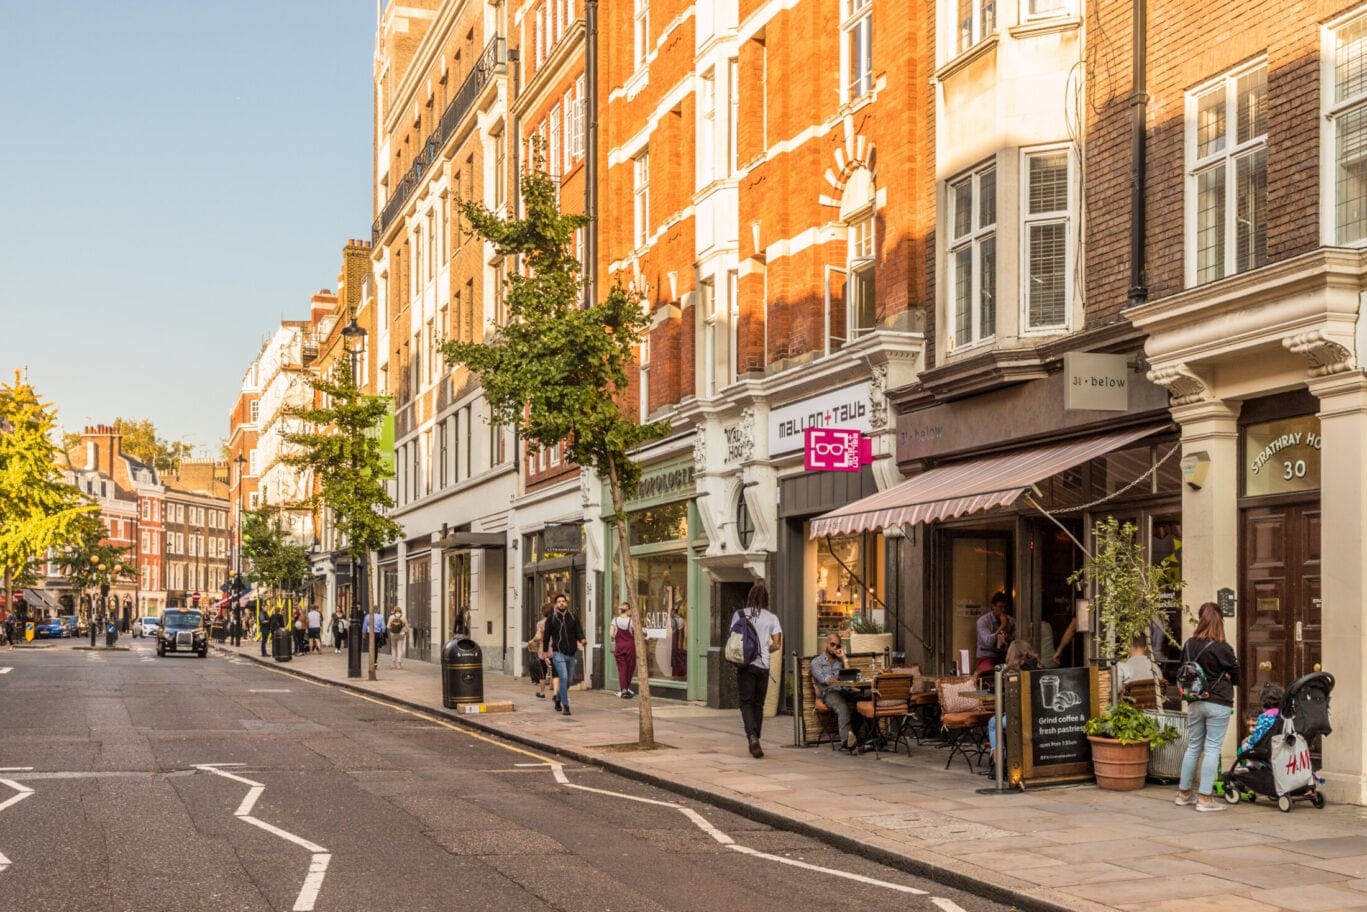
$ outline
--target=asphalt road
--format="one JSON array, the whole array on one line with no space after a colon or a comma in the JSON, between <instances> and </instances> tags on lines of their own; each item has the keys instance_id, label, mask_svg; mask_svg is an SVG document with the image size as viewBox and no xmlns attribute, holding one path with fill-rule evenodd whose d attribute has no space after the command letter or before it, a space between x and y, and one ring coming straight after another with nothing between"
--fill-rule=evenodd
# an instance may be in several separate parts
<instances>
[{"instance_id":1,"label":"asphalt road","mask_svg":"<svg viewBox=\"0 0 1367 912\"><path fill-rule=\"evenodd\" d=\"M1001 906L705 805L696 804L594 768L555 764L546 756L338 690L229 658L154 657L149 642L123 639L130 652L79 652L66 642L46 649L0 650L0 910L7 912L317 910L324 912L435 910L562 910L566 912L761 912L800 908L895 908L902 912L988 912Z\"/></svg>"}]
</instances>

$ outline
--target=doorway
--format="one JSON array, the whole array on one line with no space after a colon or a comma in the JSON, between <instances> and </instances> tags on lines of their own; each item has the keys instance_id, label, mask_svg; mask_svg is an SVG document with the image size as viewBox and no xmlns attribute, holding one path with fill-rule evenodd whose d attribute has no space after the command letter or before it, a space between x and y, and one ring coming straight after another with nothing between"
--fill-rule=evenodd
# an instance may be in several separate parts
<instances>
[{"instance_id":1,"label":"doorway","mask_svg":"<svg viewBox=\"0 0 1367 912\"><path fill-rule=\"evenodd\" d=\"M1242 591L1245 595L1240 620L1240 664L1242 675L1240 718L1243 725L1262 710L1258 696L1263 682L1274 681L1285 687L1301 676L1321 668L1321 513L1318 501L1250 508L1242 512Z\"/></svg>"}]
</instances>

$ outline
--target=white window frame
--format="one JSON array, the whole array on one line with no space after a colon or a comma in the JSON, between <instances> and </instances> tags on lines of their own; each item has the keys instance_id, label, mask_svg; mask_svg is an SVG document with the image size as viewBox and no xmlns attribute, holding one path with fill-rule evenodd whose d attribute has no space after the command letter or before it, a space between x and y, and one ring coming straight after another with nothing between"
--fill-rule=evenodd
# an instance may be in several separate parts
<instances>
[{"instance_id":1,"label":"white window frame","mask_svg":"<svg viewBox=\"0 0 1367 912\"><path fill-rule=\"evenodd\" d=\"M633 25L633 54L634 70L640 70L645 66L649 57L650 45L649 0L634 0Z\"/></svg>"},{"instance_id":2,"label":"white window frame","mask_svg":"<svg viewBox=\"0 0 1367 912\"><path fill-rule=\"evenodd\" d=\"M739 313L739 298L738 294L739 274L738 269L731 269L726 272L727 286L728 353L726 370L724 374L726 386L730 386L737 382L739 377L738 357L739 349L739 335L738 331Z\"/></svg>"},{"instance_id":3,"label":"white window frame","mask_svg":"<svg viewBox=\"0 0 1367 912\"><path fill-rule=\"evenodd\" d=\"M540 68L546 57L547 34L546 25L546 16L547 10L544 3L536 8L534 29L535 41L535 67Z\"/></svg>"},{"instance_id":4,"label":"white window frame","mask_svg":"<svg viewBox=\"0 0 1367 912\"><path fill-rule=\"evenodd\" d=\"M569 143L569 147L571 158L571 165L584 159L585 153L585 130L586 78L581 74L576 80L574 87L574 102L570 121L571 127L571 135Z\"/></svg>"},{"instance_id":5,"label":"white window frame","mask_svg":"<svg viewBox=\"0 0 1367 912\"><path fill-rule=\"evenodd\" d=\"M1019 317L1020 335L1053 335L1067 331L1071 328L1075 293L1073 277L1076 260L1075 211L1076 205L1076 167L1072 151L1065 143L1021 149L1019 179L1020 194L1019 207L1021 222L1019 253L1020 272ZM1065 246L1064 275L1064 312L1062 322L1036 326L1030 320L1030 306L1032 291L1030 253L1030 230L1033 225L1061 224L1064 230ZM1029 171L1031 158L1061 153L1066 155L1067 169L1067 200L1065 209L1033 214L1029 211Z\"/></svg>"},{"instance_id":6,"label":"white window frame","mask_svg":"<svg viewBox=\"0 0 1367 912\"><path fill-rule=\"evenodd\" d=\"M1325 246L1360 247L1367 246L1367 231L1362 238L1340 241L1337 216L1338 192L1338 165L1337 152L1339 123L1347 115L1357 113L1367 106L1367 85L1363 90L1341 101L1337 99L1337 84L1336 61L1338 32L1367 20L1367 12L1360 8L1354 12L1327 23L1322 30L1322 38L1320 94L1322 114L1321 125L1320 195L1321 203L1321 240Z\"/></svg>"},{"instance_id":7,"label":"white window frame","mask_svg":"<svg viewBox=\"0 0 1367 912\"><path fill-rule=\"evenodd\" d=\"M727 62L728 123L727 128L727 177L733 177L737 169L737 146L739 115L739 77L738 58L732 57Z\"/></svg>"},{"instance_id":8,"label":"white window frame","mask_svg":"<svg viewBox=\"0 0 1367 912\"><path fill-rule=\"evenodd\" d=\"M873 89L872 58L872 0L841 0L840 46L841 102L848 103L870 94ZM861 36L859 59L855 60L850 51L851 38L860 32Z\"/></svg>"},{"instance_id":9,"label":"white window frame","mask_svg":"<svg viewBox=\"0 0 1367 912\"><path fill-rule=\"evenodd\" d=\"M990 238L994 243L994 279L1000 275L1000 249L998 230L1000 223L1000 184L997 163L994 159L982 163L946 182L946 220L948 244L946 248L945 266L947 350L960 351L991 342L996 336L1001 317L999 295L993 292L993 331L985 334L981 326L981 244ZM955 255L966 248L971 248L970 280L972 285L968 299L971 310L969 339L959 342L957 333L958 319ZM965 181L972 181L971 203L972 211L967 235L955 236L955 189ZM992 223L985 225L979 224L982 178L990 172L993 180L994 208Z\"/></svg>"},{"instance_id":10,"label":"white window frame","mask_svg":"<svg viewBox=\"0 0 1367 912\"><path fill-rule=\"evenodd\" d=\"M645 421L649 414L649 403L651 352L650 332L648 328L641 336L639 347L638 365L639 381L639 419Z\"/></svg>"},{"instance_id":11,"label":"white window frame","mask_svg":"<svg viewBox=\"0 0 1367 912\"><path fill-rule=\"evenodd\" d=\"M723 328L719 326L721 318L718 306L715 278L710 276L701 280L698 285L698 308L704 323L703 352L704 372L704 397L709 398L714 397L721 385L717 368L720 355L721 341L720 334Z\"/></svg>"},{"instance_id":12,"label":"white window frame","mask_svg":"<svg viewBox=\"0 0 1367 912\"><path fill-rule=\"evenodd\" d=\"M714 67L701 74L699 78L698 95L699 126L698 134L700 173L700 185L705 186L717 176L716 155L718 146L716 72Z\"/></svg>"},{"instance_id":13,"label":"white window frame","mask_svg":"<svg viewBox=\"0 0 1367 912\"><path fill-rule=\"evenodd\" d=\"M1222 279L1248 270L1240 269L1237 255L1238 163L1243 159L1260 151L1267 152L1267 132L1245 139L1236 135L1238 107L1237 86L1239 79L1259 70L1268 71L1267 59L1261 58L1248 64L1226 72L1188 92L1185 101L1184 155L1185 159L1184 240L1184 274L1186 286L1193 287ZM1199 275L1198 229L1199 181L1201 175L1216 168L1222 169L1224 177L1224 217L1222 274L1202 279ZM1200 100L1213 91L1222 91L1225 123L1224 141L1220 149L1202 158L1197 158ZM1267 265L1265 260L1248 268Z\"/></svg>"},{"instance_id":14,"label":"white window frame","mask_svg":"<svg viewBox=\"0 0 1367 912\"><path fill-rule=\"evenodd\" d=\"M650 233L650 193L649 150L645 149L632 159L633 173L633 182L634 248L639 249L645 247L648 242Z\"/></svg>"},{"instance_id":15,"label":"white window frame","mask_svg":"<svg viewBox=\"0 0 1367 912\"><path fill-rule=\"evenodd\" d=\"M856 325L855 313L858 306L856 276L868 275L868 282L876 282L875 265L877 249L876 222L874 207L870 204L847 218L847 257L845 267L845 340L847 344L876 329L876 320L870 326L862 327ZM867 234L859 235L860 230L866 226Z\"/></svg>"},{"instance_id":16,"label":"white window frame","mask_svg":"<svg viewBox=\"0 0 1367 912\"><path fill-rule=\"evenodd\" d=\"M964 53L996 34L998 30L997 4L1000 0L953 0L954 24L953 56ZM964 20L964 10L967 6L968 18Z\"/></svg>"},{"instance_id":17,"label":"white window frame","mask_svg":"<svg viewBox=\"0 0 1367 912\"><path fill-rule=\"evenodd\" d=\"M547 121L547 140L546 153L547 169L557 181L563 176L563 171L556 173L562 164L561 155L562 149L561 145L562 139L561 105L557 102L549 111Z\"/></svg>"},{"instance_id":18,"label":"white window frame","mask_svg":"<svg viewBox=\"0 0 1367 912\"><path fill-rule=\"evenodd\" d=\"M1039 10L1035 9L1036 3L1048 3L1052 0L1021 0L1020 5L1020 17L1022 22L1028 22L1072 16L1076 15L1075 10L1075 0L1053 0L1057 5L1056 9Z\"/></svg>"}]
</instances>

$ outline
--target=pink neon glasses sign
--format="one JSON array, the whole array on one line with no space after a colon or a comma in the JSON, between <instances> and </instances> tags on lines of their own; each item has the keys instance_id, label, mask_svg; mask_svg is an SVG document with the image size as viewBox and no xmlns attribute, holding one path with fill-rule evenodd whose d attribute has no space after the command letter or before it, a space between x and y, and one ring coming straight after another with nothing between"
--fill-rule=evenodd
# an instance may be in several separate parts
<instances>
[{"instance_id":1,"label":"pink neon glasses sign","mask_svg":"<svg viewBox=\"0 0 1367 912\"><path fill-rule=\"evenodd\" d=\"M858 472L863 465L872 463L872 441L864 436L860 430L820 427L810 427L805 430L804 465L808 471L833 471Z\"/></svg>"}]
</instances>

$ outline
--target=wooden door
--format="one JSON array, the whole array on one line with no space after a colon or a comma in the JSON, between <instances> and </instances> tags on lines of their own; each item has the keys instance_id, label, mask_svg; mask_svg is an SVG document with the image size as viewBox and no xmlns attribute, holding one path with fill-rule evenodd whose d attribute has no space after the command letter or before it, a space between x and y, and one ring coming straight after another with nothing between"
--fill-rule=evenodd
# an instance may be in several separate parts
<instances>
[{"instance_id":1,"label":"wooden door","mask_svg":"<svg viewBox=\"0 0 1367 912\"><path fill-rule=\"evenodd\" d=\"M1320 511L1317 503L1253 508L1243 513L1243 579L1240 617L1241 723L1261 711L1259 692L1263 683L1270 680L1286 687L1299 676L1318 669L1321 660L1320 561Z\"/></svg>"}]
</instances>

